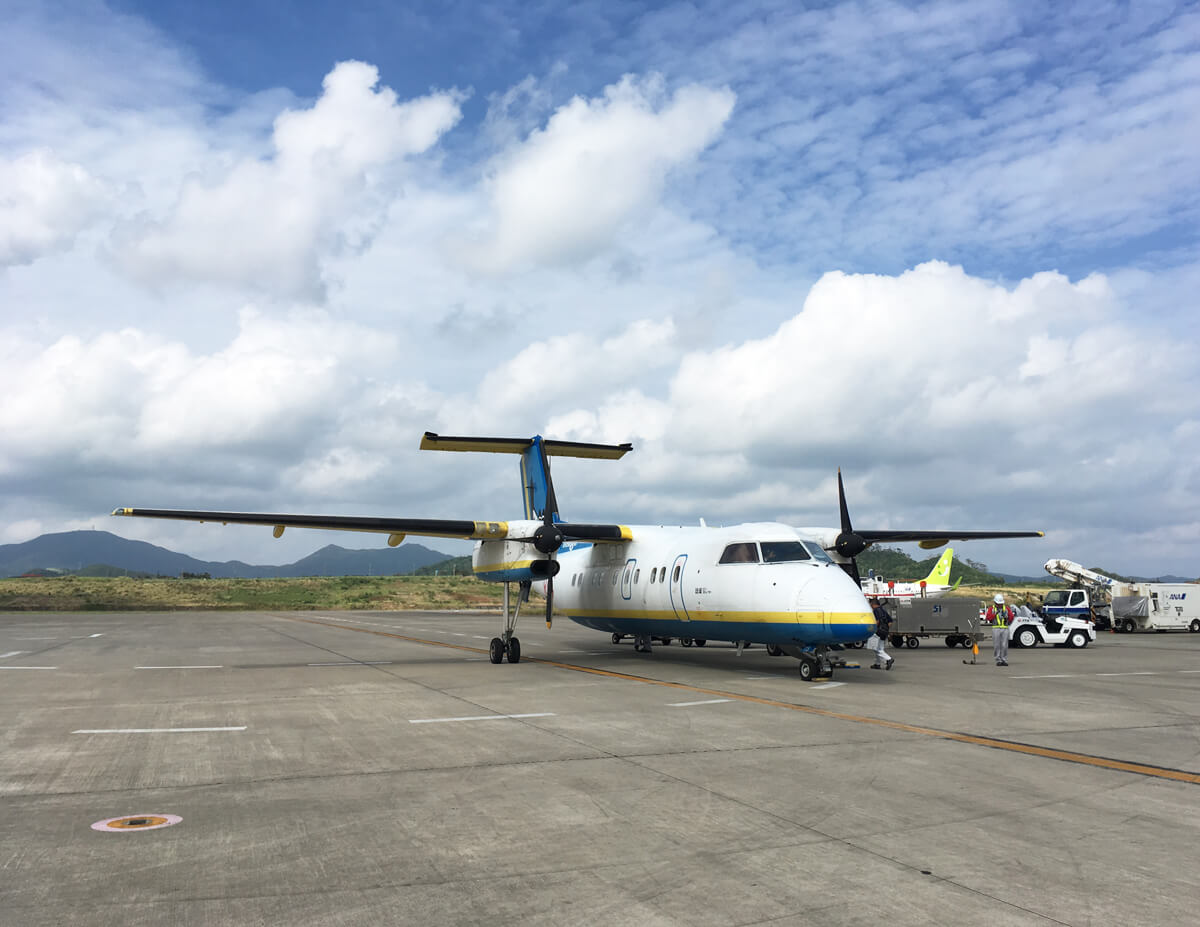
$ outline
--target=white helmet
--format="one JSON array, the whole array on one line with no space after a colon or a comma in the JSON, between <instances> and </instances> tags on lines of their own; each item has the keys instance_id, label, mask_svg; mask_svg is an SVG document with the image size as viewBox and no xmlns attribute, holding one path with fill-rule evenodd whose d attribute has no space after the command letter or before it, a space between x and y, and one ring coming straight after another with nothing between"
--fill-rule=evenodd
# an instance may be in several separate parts
<instances>
[{"instance_id":1,"label":"white helmet","mask_svg":"<svg viewBox=\"0 0 1200 927\"><path fill-rule=\"evenodd\" d=\"M999 604L1004 604L1005 600L1002 594L998 593L994 595L994 603Z\"/></svg>"}]
</instances>

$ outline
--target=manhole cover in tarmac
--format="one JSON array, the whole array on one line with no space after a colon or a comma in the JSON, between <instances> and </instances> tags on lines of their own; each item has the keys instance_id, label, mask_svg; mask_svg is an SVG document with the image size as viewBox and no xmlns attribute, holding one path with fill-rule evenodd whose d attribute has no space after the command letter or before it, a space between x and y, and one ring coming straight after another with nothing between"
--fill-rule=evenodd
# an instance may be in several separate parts
<instances>
[{"instance_id":1,"label":"manhole cover in tarmac","mask_svg":"<svg viewBox=\"0 0 1200 927\"><path fill-rule=\"evenodd\" d=\"M166 814L145 814L143 815L129 815L102 820L92 824L91 828L98 831L115 832L144 831L168 827L181 822L182 818L176 815Z\"/></svg>"}]
</instances>

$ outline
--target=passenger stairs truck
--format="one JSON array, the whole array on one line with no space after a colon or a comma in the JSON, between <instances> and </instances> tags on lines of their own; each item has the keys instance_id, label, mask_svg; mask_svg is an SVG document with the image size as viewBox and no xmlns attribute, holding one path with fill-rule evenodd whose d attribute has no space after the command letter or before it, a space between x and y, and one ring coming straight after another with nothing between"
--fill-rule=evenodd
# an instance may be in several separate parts
<instances>
[{"instance_id":1,"label":"passenger stairs truck","mask_svg":"<svg viewBox=\"0 0 1200 927\"><path fill-rule=\"evenodd\" d=\"M1200 632L1200 583L1173 584L1140 582L1127 583L1085 568L1071 561L1052 559L1045 564L1046 571L1073 584L1074 589L1050 591L1043 600L1042 612L1047 617L1093 617L1099 626L1110 623L1113 630L1126 632L1154 630L1158 631L1186 629L1193 632Z\"/></svg>"}]
</instances>

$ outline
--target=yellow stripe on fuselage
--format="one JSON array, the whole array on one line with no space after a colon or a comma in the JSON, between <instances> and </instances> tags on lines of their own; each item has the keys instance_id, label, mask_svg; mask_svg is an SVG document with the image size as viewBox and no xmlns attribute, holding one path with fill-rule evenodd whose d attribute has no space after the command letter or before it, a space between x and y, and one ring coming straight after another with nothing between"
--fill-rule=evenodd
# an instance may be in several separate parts
<instances>
[{"instance_id":1,"label":"yellow stripe on fuselage","mask_svg":"<svg viewBox=\"0 0 1200 927\"><path fill-rule=\"evenodd\" d=\"M672 610L619 609L592 608L584 606L556 608L556 612L568 616L577 615L590 618L671 620L688 620L692 622L711 621L716 622L819 625L872 624L874 620L870 613L781 612L731 611L716 610L710 611L699 611L689 608L685 619Z\"/></svg>"}]
</instances>

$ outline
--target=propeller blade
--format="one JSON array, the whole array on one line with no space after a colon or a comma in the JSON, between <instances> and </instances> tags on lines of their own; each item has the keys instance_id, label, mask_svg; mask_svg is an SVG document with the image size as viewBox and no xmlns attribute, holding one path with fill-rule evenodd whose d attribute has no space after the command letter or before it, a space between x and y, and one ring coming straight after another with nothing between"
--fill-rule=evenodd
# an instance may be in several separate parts
<instances>
[{"instance_id":1,"label":"propeller blade","mask_svg":"<svg viewBox=\"0 0 1200 927\"><path fill-rule=\"evenodd\" d=\"M839 492L840 526L843 534L849 534L853 532L847 506L842 475L839 467L837 473L838 488Z\"/></svg>"},{"instance_id":2,"label":"propeller blade","mask_svg":"<svg viewBox=\"0 0 1200 927\"><path fill-rule=\"evenodd\" d=\"M550 629L552 624L553 598L553 576L547 578L546 583L546 609L545 616L547 629Z\"/></svg>"},{"instance_id":3,"label":"propeller blade","mask_svg":"<svg viewBox=\"0 0 1200 927\"><path fill-rule=\"evenodd\" d=\"M835 542L835 548L840 555L851 560L853 565L854 558L868 546L867 542L853 530L848 510L841 471L839 466L838 472L839 507L841 526L841 531ZM851 575L857 579L857 568L855 564Z\"/></svg>"},{"instance_id":4,"label":"propeller blade","mask_svg":"<svg viewBox=\"0 0 1200 927\"><path fill-rule=\"evenodd\" d=\"M855 558L851 558L848 563L840 564L849 577L861 588L861 580L857 565Z\"/></svg>"}]
</instances>

